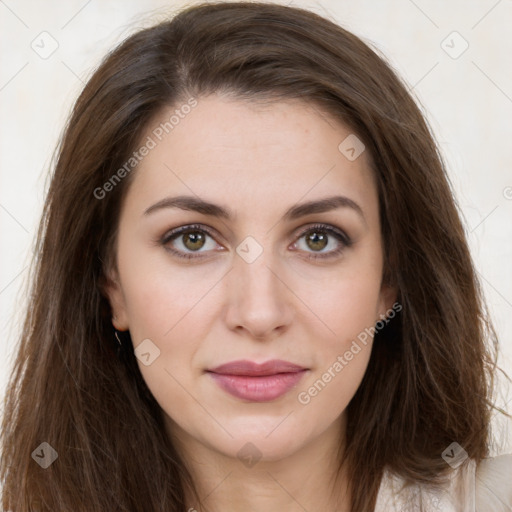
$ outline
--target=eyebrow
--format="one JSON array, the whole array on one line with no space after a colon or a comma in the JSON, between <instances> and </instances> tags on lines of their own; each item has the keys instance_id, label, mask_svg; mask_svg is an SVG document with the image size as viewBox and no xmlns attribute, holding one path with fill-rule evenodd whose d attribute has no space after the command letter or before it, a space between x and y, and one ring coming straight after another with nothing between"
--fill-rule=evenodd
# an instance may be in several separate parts
<instances>
[{"instance_id":1,"label":"eyebrow","mask_svg":"<svg viewBox=\"0 0 512 512\"><path fill-rule=\"evenodd\" d=\"M201 214L229 220L235 217L230 209L211 203L196 197L181 195L183 196L168 197L161 200L146 209L143 215L146 216L159 210L167 208L178 208L183 210L194 211ZM332 196L321 199L307 202L292 206L285 213L282 218L284 221L291 221L306 215L331 211L342 207L346 208L350 208L359 214L363 221L366 222L362 208L353 200L345 196Z\"/></svg>"}]
</instances>

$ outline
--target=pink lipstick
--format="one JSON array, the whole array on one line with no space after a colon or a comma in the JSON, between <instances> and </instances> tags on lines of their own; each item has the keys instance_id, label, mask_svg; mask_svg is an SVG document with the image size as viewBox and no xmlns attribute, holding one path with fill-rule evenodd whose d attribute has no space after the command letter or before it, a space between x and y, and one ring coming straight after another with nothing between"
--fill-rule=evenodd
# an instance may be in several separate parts
<instances>
[{"instance_id":1,"label":"pink lipstick","mask_svg":"<svg viewBox=\"0 0 512 512\"><path fill-rule=\"evenodd\" d=\"M296 386L308 369L283 360L273 360L260 364L246 360L239 360L221 365L208 371L216 383L225 391L238 398L256 402L264 402L276 399L283 395Z\"/></svg>"}]
</instances>

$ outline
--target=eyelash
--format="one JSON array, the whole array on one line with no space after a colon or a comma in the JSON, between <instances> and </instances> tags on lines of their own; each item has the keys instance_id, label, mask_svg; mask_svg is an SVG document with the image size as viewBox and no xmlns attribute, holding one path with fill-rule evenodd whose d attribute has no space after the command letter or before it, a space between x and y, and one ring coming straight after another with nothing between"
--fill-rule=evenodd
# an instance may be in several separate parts
<instances>
[{"instance_id":1,"label":"eyelash","mask_svg":"<svg viewBox=\"0 0 512 512\"><path fill-rule=\"evenodd\" d=\"M340 247L327 253L312 254L306 257L315 260L333 258L339 255L346 248L350 247L353 242L344 232L325 224L314 224L301 231L296 240L311 232L318 231L332 236L340 242ZM200 232L205 233L212 238L216 238L205 226L198 224L192 224L177 228L165 234L160 241L160 245L167 246L168 243L177 238L182 234L190 232ZM167 250L176 256L187 260L204 257L199 254L185 253L166 247Z\"/></svg>"}]
</instances>

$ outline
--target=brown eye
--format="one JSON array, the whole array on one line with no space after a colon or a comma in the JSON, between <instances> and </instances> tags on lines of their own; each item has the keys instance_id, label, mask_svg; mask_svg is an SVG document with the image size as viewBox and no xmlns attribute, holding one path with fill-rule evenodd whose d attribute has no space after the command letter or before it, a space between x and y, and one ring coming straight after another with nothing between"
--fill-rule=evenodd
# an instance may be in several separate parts
<instances>
[{"instance_id":1,"label":"brown eye","mask_svg":"<svg viewBox=\"0 0 512 512\"><path fill-rule=\"evenodd\" d=\"M167 250L176 256L189 259L203 256L202 253L209 252L217 247L212 235L204 228L198 225L190 225L178 228L165 235L160 242ZM211 241L208 247L209 238Z\"/></svg>"},{"instance_id":2,"label":"brown eye","mask_svg":"<svg viewBox=\"0 0 512 512\"><path fill-rule=\"evenodd\" d=\"M208 253L217 248L213 235L205 228L200 225L190 225L177 228L166 234L160 241L167 251L181 258L190 259L204 257ZM343 231L328 225L318 224L307 228L299 235L298 240L304 239L306 247L301 247L298 241L294 243L294 247L299 249L307 254L307 258L312 259L320 258L325 259L335 257L341 254L344 250L352 245L352 241ZM209 238L211 244L208 248Z\"/></svg>"},{"instance_id":3,"label":"brown eye","mask_svg":"<svg viewBox=\"0 0 512 512\"><path fill-rule=\"evenodd\" d=\"M306 236L306 242L309 247L315 251L320 251L326 247L328 243L328 238L325 233L320 232L315 230L310 234Z\"/></svg>"},{"instance_id":4,"label":"brown eye","mask_svg":"<svg viewBox=\"0 0 512 512\"><path fill-rule=\"evenodd\" d=\"M305 248L299 246L302 245L297 242L293 245L309 254L306 256L311 259L325 259L338 256L347 248L352 245L351 239L342 231L328 225L318 224L319 225L310 226L299 235L299 240L304 239ZM333 247L329 250L324 250L328 247Z\"/></svg>"},{"instance_id":5,"label":"brown eye","mask_svg":"<svg viewBox=\"0 0 512 512\"><path fill-rule=\"evenodd\" d=\"M193 251L200 249L205 245L205 239L204 234L198 231L189 231L191 232L181 233L182 238L182 242L184 246Z\"/></svg>"}]
</instances>

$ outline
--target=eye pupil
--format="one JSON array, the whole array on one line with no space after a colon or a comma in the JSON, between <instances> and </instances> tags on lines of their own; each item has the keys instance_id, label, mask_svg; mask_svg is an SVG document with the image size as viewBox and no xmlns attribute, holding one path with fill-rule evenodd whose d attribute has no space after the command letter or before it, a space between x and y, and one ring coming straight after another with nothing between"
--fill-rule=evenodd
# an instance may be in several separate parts
<instances>
[{"instance_id":1,"label":"eye pupil","mask_svg":"<svg viewBox=\"0 0 512 512\"><path fill-rule=\"evenodd\" d=\"M204 236L203 234L197 231L192 231L194 232L190 232L183 234L184 240L184 244L187 248L191 250L195 250L199 249L203 246L205 241ZM192 244L192 246L190 246L187 242L190 240ZM199 246L193 244L198 244L196 243L200 241Z\"/></svg>"},{"instance_id":2,"label":"eye pupil","mask_svg":"<svg viewBox=\"0 0 512 512\"><path fill-rule=\"evenodd\" d=\"M313 231L308 237L307 235L307 240L308 244L312 249L319 250L324 249L327 244L327 238L325 234L321 233L320 234L316 231ZM316 243L317 245L320 241L320 246L315 246ZM314 244L311 246L310 242Z\"/></svg>"}]
</instances>

